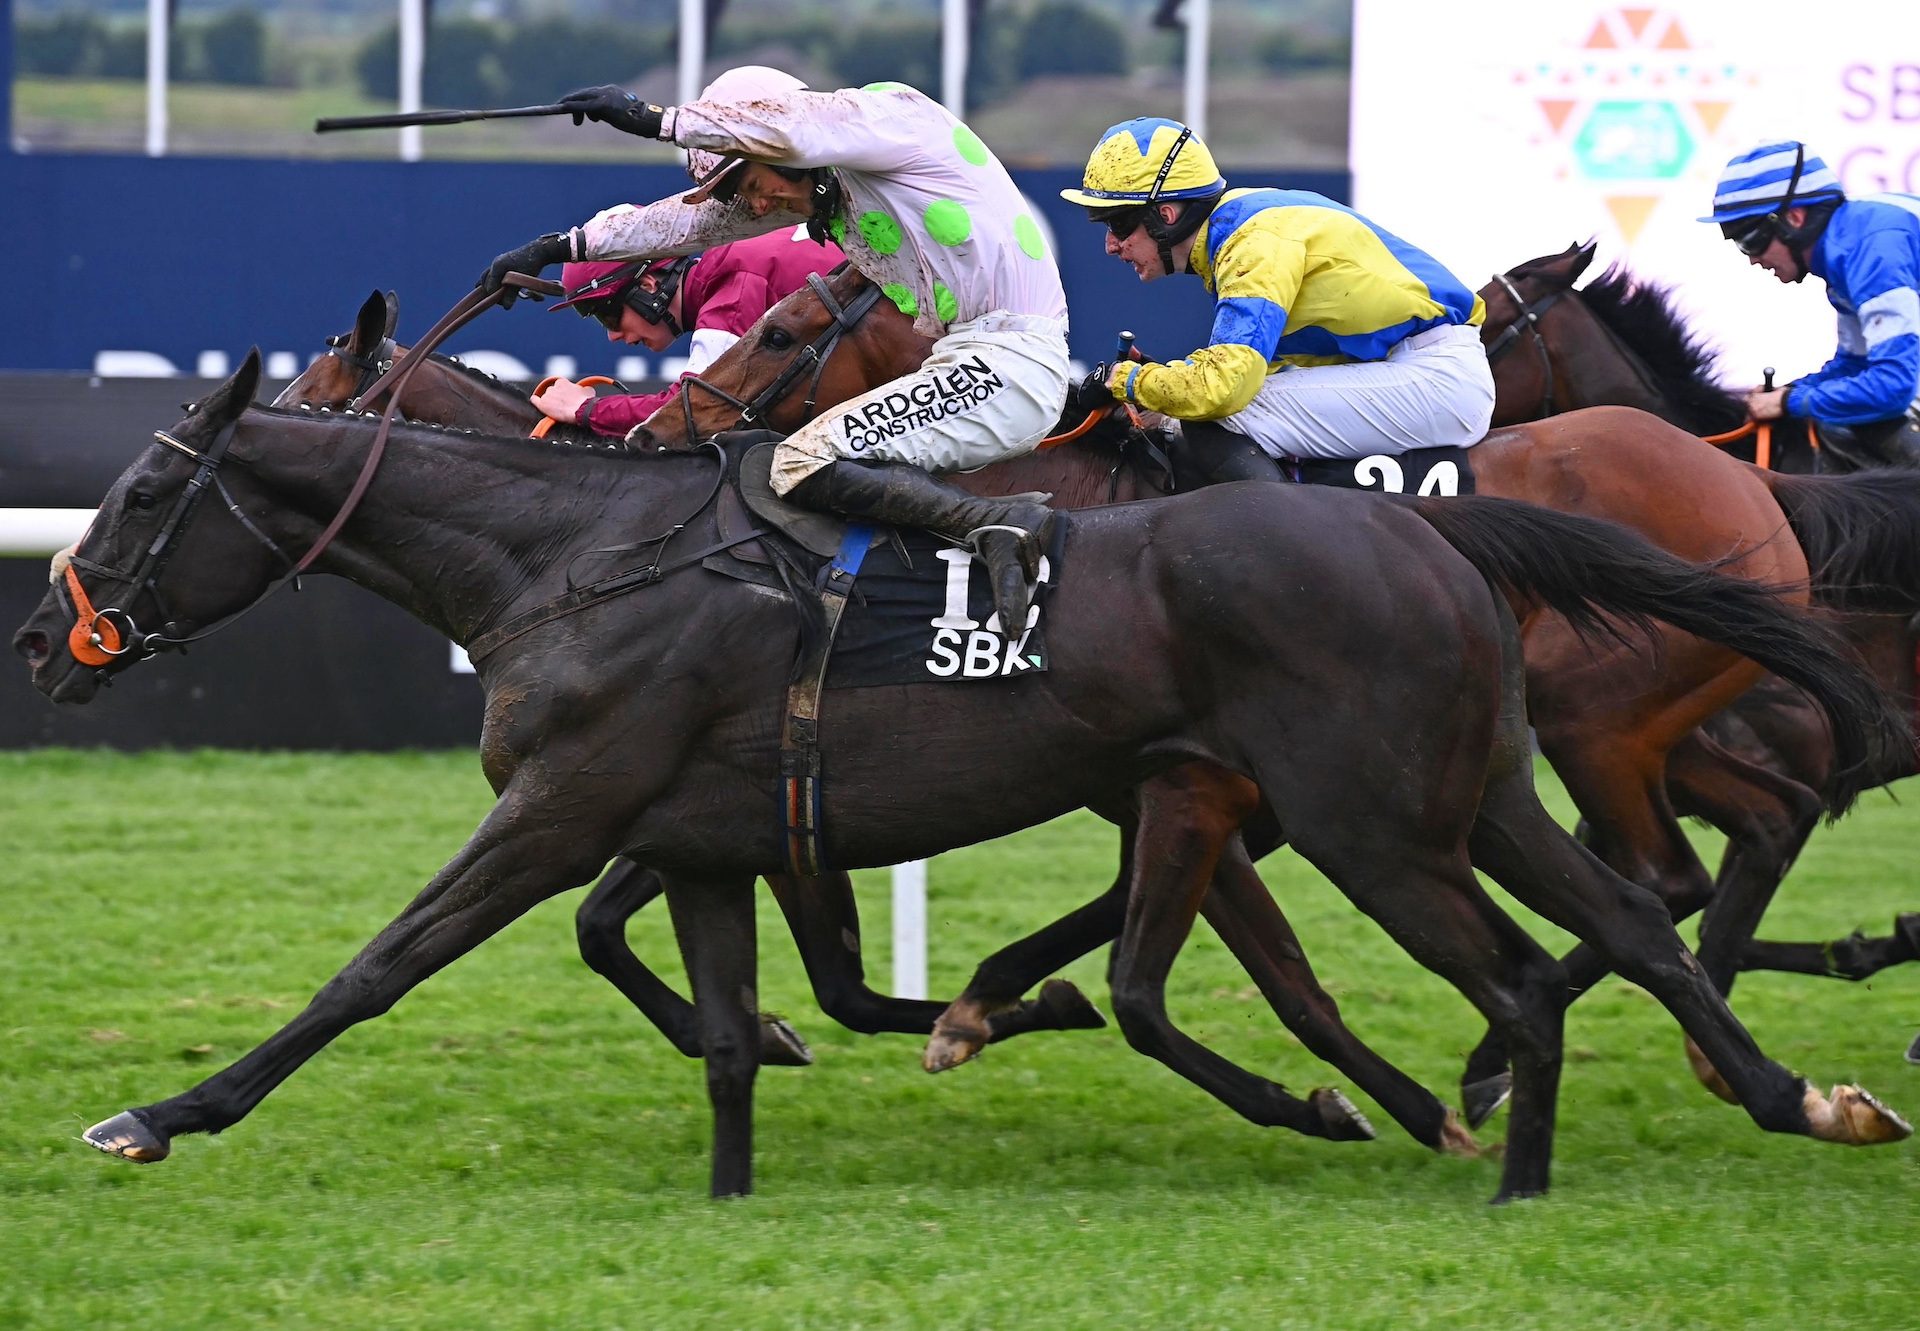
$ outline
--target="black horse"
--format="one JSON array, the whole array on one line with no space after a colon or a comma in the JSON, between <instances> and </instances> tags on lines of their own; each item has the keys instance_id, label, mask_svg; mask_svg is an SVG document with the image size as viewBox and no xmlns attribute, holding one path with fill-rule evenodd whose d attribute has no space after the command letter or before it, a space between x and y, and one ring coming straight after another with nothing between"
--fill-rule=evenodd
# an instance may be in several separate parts
<instances>
[{"instance_id":1,"label":"black horse","mask_svg":"<svg viewBox=\"0 0 1920 1331\"><path fill-rule=\"evenodd\" d=\"M1265 818L1414 955L1460 987L1513 1049L1513 1118L1499 1197L1541 1193L1548 1179L1565 976L1484 894L1470 868L1478 862L1528 906L1579 935L1671 1009L1764 1128L1859 1144L1906 1136L1906 1123L1851 1086L1828 1098L1762 1055L1687 954L1658 900L1603 867L1546 817L1531 788L1514 618L1485 579L1579 619L1658 612L1683 629L1736 643L1821 697L1842 740L1860 749L1884 718L1872 687L1819 628L1782 610L1767 590L1678 563L1612 528L1494 500L1405 501L1230 485L1169 501L1076 514L1050 608L1052 668L1039 678L836 693L820 738L826 856L837 865L888 864L1013 831L1084 805L1137 818L1133 883L1112 977L1115 1009L1128 1039L1250 1115L1317 1111L1179 1035L1164 1013L1163 982L1226 845L1249 819ZM778 756L784 686L809 625L804 599L710 572L726 458L718 448L640 460L589 455L556 470L542 445L398 426L376 475L373 422L251 408L258 356L119 478L57 585L14 642L54 701L86 702L109 673L199 636L257 601L303 550L474 650L487 701L481 762L499 800L460 854L282 1031L184 1094L119 1114L86 1134L99 1149L137 1161L164 1158L175 1135L229 1128L320 1048L549 896L587 881L618 853L657 868L689 956L715 1119L714 1194L750 1190L752 1086L758 1063L752 879L784 864ZM581 602L568 571L612 548L646 552L613 580L633 594ZM230 517L194 502L211 488Z\"/></svg>"}]
</instances>

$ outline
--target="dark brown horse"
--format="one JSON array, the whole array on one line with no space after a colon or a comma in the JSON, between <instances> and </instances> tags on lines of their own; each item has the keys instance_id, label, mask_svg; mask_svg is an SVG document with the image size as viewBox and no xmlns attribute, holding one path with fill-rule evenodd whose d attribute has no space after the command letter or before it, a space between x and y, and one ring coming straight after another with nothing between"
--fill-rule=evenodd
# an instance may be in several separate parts
<instances>
[{"instance_id":1,"label":"dark brown horse","mask_svg":"<svg viewBox=\"0 0 1920 1331\"><path fill-rule=\"evenodd\" d=\"M1405 501L1227 486L1159 503L1077 514L1050 607L1052 669L1027 680L838 693L821 737L827 855L842 865L889 863L1014 830L1081 806L1135 809L1137 832L1128 917L1112 975L1116 1011L1130 1040L1252 1116L1312 1108L1198 1047L1166 1021L1163 980L1223 851L1243 822L1266 819L1422 961L1448 977L1498 1026L1514 1053L1514 1112L1500 1196L1545 1190L1558 1074L1562 973L1479 889L1468 862L1481 863L1523 902L1583 937L1675 1012L1762 1127L1860 1144L1905 1135L1906 1125L1851 1087L1830 1100L1762 1055L1696 969L1655 898L1605 869L1546 817L1531 789L1513 624L1486 579L1598 629L1597 615L1661 615L1737 644L1824 699L1838 735L1859 746L1880 722L1877 695L1821 632L1750 584L1683 566L1610 528L1486 499ZM125 1112L87 1133L98 1148L133 1160L164 1158L177 1135L230 1128L314 1053L546 898L589 879L620 852L660 869L690 959L715 1122L714 1193L747 1192L751 1177L751 1091L758 1055L751 881L783 861L776 740L786 679L809 622L802 593L782 598L709 570L725 461L714 447L649 460L582 455L556 468L545 445L397 426L376 471L372 421L248 407L260 366L251 355L232 381L146 450L113 487L59 582L14 641L53 700L85 703L110 674L212 632L278 585L296 551L398 603L475 652L488 707L481 762L499 801L457 857L284 1030L183 1095ZM572 605L571 566L638 533L659 533L627 596ZM895 734L913 716L912 751L870 740ZM1376 665L1357 679L1348 666L1355 651ZM195 508L211 486L228 504Z\"/></svg>"},{"instance_id":2,"label":"dark brown horse","mask_svg":"<svg viewBox=\"0 0 1920 1331\"><path fill-rule=\"evenodd\" d=\"M1236 841L1224 852L1203 910L1289 1028L1308 1048L1344 1072L1422 1144L1448 1153L1473 1154L1477 1147L1450 1109L1355 1037L1315 978L1291 929L1260 882L1245 848ZM970 987L964 1017L949 1017L928 1056L928 1070L942 1070L972 1057L984 1045L1028 1030L1086 1028L1105 1024L1073 984L1049 979L1031 1001L1022 998L1045 974L1118 935L1123 921L1134 837L1123 825L1121 869L1111 890L1092 906L989 958ZM855 1031L932 1034L944 1005L877 994L864 983L858 915L848 874L829 872L807 877L772 873L766 878L796 940L817 1001L827 1014ZM618 989L686 1055L701 1053L697 1013L635 957L624 935L628 919L664 890L658 875L623 858L596 884L576 914L582 958ZM392 295L375 292L362 307L350 332L329 340L329 349L279 395L274 405L326 411L354 405L403 348L392 342L397 311ZM406 417L452 428L495 428L527 433L542 417L520 390L448 358L434 357L407 381L400 405ZM1086 504L1112 497L1131 498L1151 483L1119 453L1088 451L1105 436L1097 430L1076 448L1058 453L1047 483ZM1335 1139L1371 1135L1370 1125L1338 1092L1322 1088L1308 1097L1321 1116L1314 1126ZM763 1016L762 1059L769 1064L807 1061L806 1047L784 1020ZM359 405L385 406L384 395Z\"/></svg>"},{"instance_id":3,"label":"dark brown horse","mask_svg":"<svg viewBox=\"0 0 1920 1331\"><path fill-rule=\"evenodd\" d=\"M1494 431L1471 452L1478 491L1622 523L1666 550L1806 595L1809 551L1826 579L1853 586L1892 582L1889 594L1920 607L1915 525L1878 522L1889 506L1920 499L1920 480L1887 488L1805 477L1797 490L1642 412L1605 408ZM1523 619L1529 712L1541 746L1589 823L1595 852L1626 877L1650 887L1679 913L1697 909L1712 893L1713 880L1687 840L1664 792L1670 753L1700 724L1759 679L1751 663L1666 627L1633 646L1597 653L1554 614L1538 609ZM834 331L835 316L805 288L782 302L686 393L684 404L660 412L636 433L673 447L736 423L743 403L757 403L753 418L789 430L803 418L802 393L759 402L804 347ZM924 354L924 343L884 300L841 340L855 351L822 366L803 398L824 407L904 372ZM1047 489L1062 463L1054 453L1041 452L956 479L981 491ZM1478 1123L1497 1104L1503 1080L1481 1060L1468 1069L1466 1093L1470 1120ZM1572 988L1579 993L1606 974L1590 950L1568 958ZM847 271L830 279L836 304L850 305L864 279ZM1834 572L1839 549L1873 571ZM1869 532L1870 547L1854 545L1853 528ZM1055 502L1095 500L1083 488Z\"/></svg>"},{"instance_id":4,"label":"dark brown horse","mask_svg":"<svg viewBox=\"0 0 1920 1331\"><path fill-rule=\"evenodd\" d=\"M880 995L865 983L859 917L847 874L832 872L809 878L777 873L766 878L798 945L816 1000L827 1015L857 1033L930 1034L946 1004ZM690 1058L701 1054L699 1023L694 1008L639 961L624 938L628 919L665 890L659 876L623 858L593 888L576 913L576 934L582 957ZM361 402L364 393L406 348L394 341L398 308L393 293L375 292L363 304L350 331L329 339L327 349L275 398L273 406L322 411L385 407L386 394ZM522 389L450 358L433 356L403 386L400 411L409 420L479 433L526 435L545 418ZM1288 1024L1311 1047L1328 1049L1334 1060L1430 1147L1471 1149L1438 1102L1379 1059L1341 1026L1331 1001L1312 986L1317 997ZM1043 977L1024 980L981 1024L982 1044L1030 1031L1099 1028L1106 1022L1070 981L1049 979L1031 1001L1020 997ZM811 1061L805 1043L786 1021L770 1015L763 1019L763 1062L790 1065ZM1334 1132L1361 1121L1335 1092L1315 1092ZM553 442L618 452L625 446L561 426L545 436ZM1235 895L1264 892L1236 854L1221 868ZM1241 933L1256 939L1271 925L1256 901L1244 901L1234 910L1248 921ZM1253 962L1270 951L1286 959L1292 935L1282 932L1248 955ZM1083 466L1066 483L1076 489L1115 481ZM1131 498L1136 473L1127 467L1118 478L1121 496Z\"/></svg>"},{"instance_id":5,"label":"dark brown horse","mask_svg":"<svg viewBox=\"0 0 1920 1331\"><path fill-rule=\"evenodd\" d=\"M1730 837L1702 927L1700 960L1724 993L1740 969L1778 969L1858 980L1920 955L1920 914L1902 914L1889 937L1852 937L1818 944L1755 941L1754 932L1783 877L1825 811L1820 794L1835 764L1826 730L1795 689L1766 680L1684 742L1669 773L1669 795L1679 812L1703 816ZM1733 433L1746 417L1743 399L1714 382L1712 352L1686 327L1667 291L1614 268L1580 289L1574 286L1594 257L1591 244L1525 262L1481 289L1489 311L1484 336L1493 361L1499 421L1596 404L1634 405L1701 436ZM1909 614L1848 613L1841 625L1885 687L1913 717L1919 696L1920 624ZM1776 469L1806 473L1815 464L1804 421L1783 421L1774 426L1771 461ZM1910 743L1878 749L1868 780L1881 785L1920 772L1920 757ZM1738 445L1753 455L1749 438Z\"/></svg>"}]
</instances>

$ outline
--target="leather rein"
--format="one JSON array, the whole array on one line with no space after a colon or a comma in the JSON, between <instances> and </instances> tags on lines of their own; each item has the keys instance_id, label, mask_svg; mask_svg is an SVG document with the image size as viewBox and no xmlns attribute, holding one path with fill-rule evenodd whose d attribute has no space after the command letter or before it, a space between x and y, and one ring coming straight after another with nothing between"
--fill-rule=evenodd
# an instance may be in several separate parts
<instances>
[{"instance_id":1,"label":"leather rein","mask_svg":"<svg viewBox=\"0 0 1920 1331\"><path fill-rule=\"evenodd\" d=\"M478 289L468 293L401 359L376 359L394 346L388 337L370 359L334 346L328 350L362 371L362 383L346 408L351 411L383 390L392 390L368 455L345 500L310 548L296 561L244 514L219 477L238 425L238 417L221 428L208 448L198 451L162 430L154 432L155 440L194 461L197 468L131 573L71 554L62 573L76 619L68 634L68 647L79 663L102 668L127 655L137 662L167 650L181 650L233 624L289 582L295 583L328 548L362 500L382 459L403 385L442 341L485 309L515 294L510 288L556 295L559 285L520 274L509 274L502 288L489 294ZM209 487L218 492L240 525L287 569L247 605L199 631L187 633L169 615L157 582ZM126 589L125 606L112 605L96 609L79 576L79 570ZM151 595L163 620L160 631L143 632L129 610L144 591Z\"/></svg>"}]
</instances>

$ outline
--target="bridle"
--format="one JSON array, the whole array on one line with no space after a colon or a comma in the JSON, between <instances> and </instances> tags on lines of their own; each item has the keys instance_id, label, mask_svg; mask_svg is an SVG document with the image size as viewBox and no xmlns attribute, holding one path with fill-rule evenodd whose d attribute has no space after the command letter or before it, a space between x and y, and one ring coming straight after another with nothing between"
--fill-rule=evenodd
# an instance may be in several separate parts
<instances>
[{"instance_id":1,"label":"bridle","mask_svg":"<svg viewBox=\"0 0 1920 1331\"><path fill-rule=\"evenodd\" d=\"M373 379L357 389L354 403L390 388L389 401L367 456L346 497L311 546L298 560L292 559L244 513L218 476L240 422L238 416L221 427L208 447L200 451L162 431L155 431L155 440L196 462L196 469L132 573L71 554L62 573L76 619L68 634L68 647L77 662L101 668L130 655L134 662L201 640L239 620L291 581L298 587L298 579L330 545L364 497L383 455L402 387L413 372L447 336L483 310L514 294L509 287L555 294L559 286L520 274L508 274L503 286L491 292L476 289L465 296L396 365L390 357L382 368L375 357L365 358L331 345L329 349L365 372L369 360L375 361ZM286 570L246 605L196 633L183 633L169 615L157 584L208 487L217 491L241 526L277 558ZM135 604L143 590L151 593L162 617L162 632L141 632L128 607L95 608L75 570L83 570L128 589L126 607ZM379 350L393 346L387 337Z\"/></svg>"},{"instance_id":2,"label":"bridle","mask_svg":"<svg viewBox=\"0 0 1920 1331\"><path fill-rule=\"evenodd\" d=\"M698 440L692 398L694 389L700 389L735 407L740 414L731 429L765 428L766 412L786 396L796 381L811 368L812 375L803 409L806 418L813 416L825 365L843 337L852 332L883 295L879 286L869 285L848 304L842 307L818 272L807 275L807 284L833 320L811 343L801 348L781 372L750 400L743 399L695 375L680 380L680 395L688 440Z\"/></svg>"},{"instance_id":3,"label":"bridle","mask_svg":"<svg viewBox=\"0 0 1920 1331\"><path fill-rule=\"evenodd\" d=\"M131 573L72 554L66 561L63 578L76 618L67 638L70 651L81 664L102 667L125 655L141 661L163 650L181 649L214 633L249 611L285 582L296 578L320 551L320 544L296 562L246 515L218 475L238 426L238 418L222 426L209 447L198 451L164 431L154 431L155 440L196 462L196 469L143 554L140 562ZM159 580L207 489L214 489L241 526L282 564L286 572L248 605L197 633L181 633L159 589ZM126 607L134 605L143 591L150 593L162 619L162 632L142 632L129 609L118 605L95 609L76 570L127 588Z\"/></svg>"},{"instance_id":4,"label":"bridle","mask_svg":"<svg viewBox=\"0 0 1920 1331\"><path fill-rule=\"evenodd\" d=\"M391 369L397 354L397 345L391 335L385 336L371 353L364 355L353 351L350 346L351 334L341 334L327 339L327 353L359 372L348 398L350 406L357 406L365 393L379 378Z\"/></svg>"},{"instance_id":5,"label":"bridle","mask_svg":"<svg viewBox=\"0 0 1920 1331\"><path fill-rule=\"evenodd\" d=\"M1538 353L1543 372L1544 387L1539 416L1543 418L1553 414L1555 383L1551 356L1539 324L1544 315L1563 297L1568 294L1568 288L1551 291L1537 303L1530 306L1508 274L1500 273L1493 278L1509 295L1519 312L1487 347L1486 356L1490 364L1517 342L1523 329L1530 334Z\"/></svg>"}]
</instances>

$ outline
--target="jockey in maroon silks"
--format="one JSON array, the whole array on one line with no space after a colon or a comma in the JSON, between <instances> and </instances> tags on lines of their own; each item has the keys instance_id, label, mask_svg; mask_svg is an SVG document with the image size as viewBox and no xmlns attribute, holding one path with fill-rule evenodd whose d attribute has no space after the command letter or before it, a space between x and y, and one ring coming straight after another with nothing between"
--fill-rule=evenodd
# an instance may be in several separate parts
<instances>
[{"instance_id":1,"label":"jockey in maroon silks","mask_svg":"<svg viewBox=\"0 0 1920 1331\"><path fill-rule=\"evenodd\" d=\"M700 254L643 262L577 262L564 265L560 280L568 295L558 305L599 321L610 340L662 352L684 333L692 334L687 366L680 379L699 374L784 296L804 285L809 274L826 274L845 260L833 242L815 243L802 226L714 247ZM679 382L660 392L595 397L594 389L557 377L532 398L534 405L557 421L585 426L600 436L623 437L681 391Z\"/></svg>"}]
</instances>

